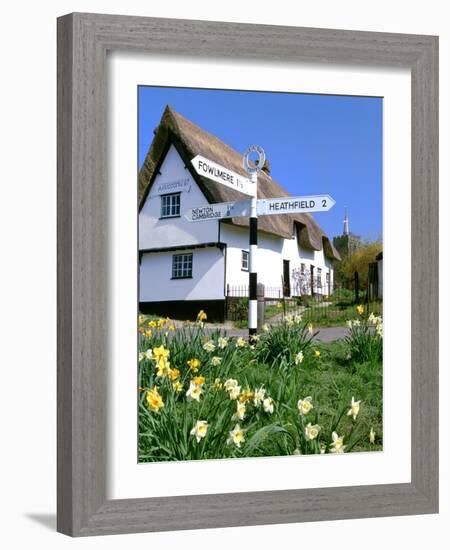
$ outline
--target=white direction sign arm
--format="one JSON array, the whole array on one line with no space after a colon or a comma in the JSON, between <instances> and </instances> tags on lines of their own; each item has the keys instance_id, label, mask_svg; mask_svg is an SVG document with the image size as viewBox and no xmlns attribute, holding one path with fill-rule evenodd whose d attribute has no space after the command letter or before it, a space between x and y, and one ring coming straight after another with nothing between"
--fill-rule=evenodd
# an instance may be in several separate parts
<instances>
[{"instance_id":1,"label":"white direction sign arm","mask_svg":"<svg viewBox=\"0 0 450 550\"><path fill-rule=\"evenodd\" d=\"M198 174L228 187L236 190L244 194L252 196L254 186L250 180L233 171L226 168L219 164L200 155L198 155L191 160L191 163Z\"/></svg>"},{"instance_id":2,"label":"white direction sign arm","mask_svg":"<svg viewBox=\"0 0 450 550\"><path fill-rule=\"evenodd\" d=\"M302 196L292 197L290 196L277 198L259 199L257 202L257 211L258 215L271 215L307 212L324 212L330 210L336 203L333 198L328 195L316 195L312 196Z\"/></svg>"},{"instance_id":3,"label":"white direction sign arm","mask_svg":"<svg viewBox=\"0 0 450 550\"><path fill-rule=\"evenodd\" d=\"M195 222L213 220L217 220L235 217L247 217L250 213L250 200L244 200L244 201L224 203L217 203L191 208L186 214L187 221Z\"/></svg>"}]
</instances>

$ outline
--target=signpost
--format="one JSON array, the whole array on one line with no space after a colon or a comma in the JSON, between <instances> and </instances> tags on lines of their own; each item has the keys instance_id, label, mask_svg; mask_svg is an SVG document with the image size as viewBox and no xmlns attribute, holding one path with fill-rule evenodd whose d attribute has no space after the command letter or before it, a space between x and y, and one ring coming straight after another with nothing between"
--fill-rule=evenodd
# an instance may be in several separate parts
<instances>
[{"instance_id":1,"label":"signpost","mask_svg":"<svg viewBox=\"0 0 450 550\"><path fill-rule=\"evenodd\" d=\"M214 181L247 195L252 195L252 184L250 180L233 171L226 168L219 164L200 155L196 155L191 161L197 173Z\"/></svg>"},{"instance_id":2,"label":"signpost","mask_svg":"<svg viewBox=\"0 0 450 550\"><path fill-rule=\"evenodd\" d=\"M250 213L250 200L243 200L245 201L222 203L216 203L204 206L196 207L189 210L186 215L187 219L192 222L207 221L213 219L217 219L217 220L235 217L247 217Z\"/></svg>"},{"instance_id":3,"label":"signpost","mask_svg":"<svg viewBox=\"0 0 450 550\"><path fill-rule=\"evenodd\" d=\"M211 204L190 209L186 215L187 219L192 222L206 221L214 219L218 220L235 217L249 217L249 308L248 325L250 338L257 333L257 264L258 216L316 212L325 212L329 210L336 204L333 198L328 195L319 195L257 199L257 174L263 168L265 161L265 152L260 146L251 146L245 152L243 158L243 167L250 174L250 179L245 178L238 174L218 164L199 155L191 161L197 173L221 184L239 191L251 197L252 199L234 202Z\"/></svg>"},{"instance_id":4,"label":"signpost","mask_svg":"<svg viewBox=\"0 0 450 550\"><path fill-rule=\"evenodd\" d=\"M324 212L329 210L335 205L335 201L328 195L316 195L314 196L303 196L291 197L291 196L279 198L261 199L257 200L257 215L271 215L297 213L320 212Z\"/></svg>"}]
</instances>

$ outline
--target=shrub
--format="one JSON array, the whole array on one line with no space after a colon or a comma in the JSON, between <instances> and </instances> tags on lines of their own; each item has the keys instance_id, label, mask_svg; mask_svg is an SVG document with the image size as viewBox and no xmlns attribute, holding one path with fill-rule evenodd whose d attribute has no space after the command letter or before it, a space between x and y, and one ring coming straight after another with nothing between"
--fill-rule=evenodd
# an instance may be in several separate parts
<instances>
[{"instance_id":1,"label":"shrub","mask_svg":"<svg viewBox=\"0 0 450 550\"><path fill-rule=\"evenodd\" d=\"M375 363L382 361L383 345L383 329L382 318L371 314L369 316L361 314L359 319L347 321L347 325L349 329L349 334L346 338L352 360L363 362ZM364 306L358 306L360 309Z\"/></svg>"}]
</instances>

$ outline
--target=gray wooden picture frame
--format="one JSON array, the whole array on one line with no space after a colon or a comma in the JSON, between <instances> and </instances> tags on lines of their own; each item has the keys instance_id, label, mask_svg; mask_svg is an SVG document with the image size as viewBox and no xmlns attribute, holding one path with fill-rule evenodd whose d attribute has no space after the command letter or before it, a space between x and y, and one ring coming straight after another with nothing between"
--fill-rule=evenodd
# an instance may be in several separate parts
<instances>
[{"instance_id":1,"label":"gray wooden picture frame","mask_svg":"<svg viewBox=\"0 0 450 550\"><path fill-rule=\"evenodd\" d=\"M58 18L58 432L57 531L76 536L267 524L429 513L438 512L438 37L290 27L75 13ZM106 55L109 50L131 50L153 54L204 56L337 64L385 65L410 68L412 76L412 238L411 242L412 262L412 363L411 412L412 418L411 483L116 500L107 500L106 445L106 390L108 366L108 190L106 145L107 100Z\"/></svg>"}]
</instances>

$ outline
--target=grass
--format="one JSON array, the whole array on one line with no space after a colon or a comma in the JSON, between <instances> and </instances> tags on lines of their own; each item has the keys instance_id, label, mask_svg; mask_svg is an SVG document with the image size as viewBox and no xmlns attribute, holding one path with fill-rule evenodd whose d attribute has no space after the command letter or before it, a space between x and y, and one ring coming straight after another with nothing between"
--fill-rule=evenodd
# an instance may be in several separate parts
<instances>
[{"instance_id":1,"label":"grass","mask_svg":"<svg viewBox=\"0 0 450 550\"><path fill-rule=\"evenodd\" d=\"M330 343L315 343L305 322L284 322L261 335L260 340L249 345L246 341L228 338L222 348L224 332L207 334L198 326L171 329L168 321L146 333L148 320L141 318L140 353L153 350L151 359L142 355L139 366L139 458L140 462L174 460L305 454L333 451L333 432L344 438L345 451L373 451L382 449L382 363L380 357L370 357L365 361L356 352L351 338ZM310 397L314 407L304 415L299 412L298 401ZM309 423L320 426L318 437L309 439L304 432ZM347 414L351 406L352 397L361 402L355 421ZM193 432L198 420L207 422L206 433L197 437ZM232 379L238 387L236 399L226 387L225 382ZM200 388L199 400L190 399L187 394L192 386ZM158 363L155 353L160 351L169 350L169 356ZM240 442L230 434L237 426L244 440ZM198 360L198 369L194 373L187 363L194 358ZM149 399L157 387L156 405L152 409ZM239 401L245 408L245 417L237 417ZM369 433L372 428L376 433L375 443L369 443ZM261 387L265 401L256 398ZM376 334L366 333L367 338L378 338ZM360 337L358 346L365 346Z\"/></svg>"}]
</instances>

